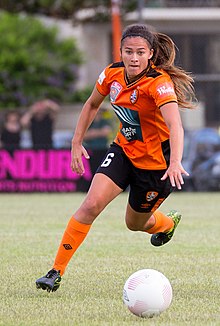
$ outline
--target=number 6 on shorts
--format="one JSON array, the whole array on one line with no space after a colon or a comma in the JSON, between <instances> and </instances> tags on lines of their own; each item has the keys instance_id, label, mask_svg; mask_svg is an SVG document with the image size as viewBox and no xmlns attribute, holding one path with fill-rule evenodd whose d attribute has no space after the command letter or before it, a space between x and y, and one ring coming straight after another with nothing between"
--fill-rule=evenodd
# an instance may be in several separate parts
<instances>
[{"instance_id":1,"label":"number 6 on shorts","mask_svg":"<svg viewBox=\"0 0 220 326\"><path fill-rule=\"evenodd\" d=\"M101 167L108 167L112 161L112 157L113 158L115 154L113 153L109 153L101 165Z\"/></svg>"}]
</instances>

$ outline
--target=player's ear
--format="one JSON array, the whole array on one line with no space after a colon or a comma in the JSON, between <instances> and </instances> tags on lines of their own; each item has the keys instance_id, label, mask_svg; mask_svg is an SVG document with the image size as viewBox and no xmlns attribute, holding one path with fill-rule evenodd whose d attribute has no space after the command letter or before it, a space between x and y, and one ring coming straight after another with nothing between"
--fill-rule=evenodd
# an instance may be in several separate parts
<instances>
[{"instance_id":1,"label":"player's ear","mask_svg":"<svg viewBox=\"0 0 220 326\"><path fill-rule=\"evenodd\" d=\"M149 59L151 59L153 57L154 51L152 48L150 51L150 54Z\"/></svg>"}]
</instances>

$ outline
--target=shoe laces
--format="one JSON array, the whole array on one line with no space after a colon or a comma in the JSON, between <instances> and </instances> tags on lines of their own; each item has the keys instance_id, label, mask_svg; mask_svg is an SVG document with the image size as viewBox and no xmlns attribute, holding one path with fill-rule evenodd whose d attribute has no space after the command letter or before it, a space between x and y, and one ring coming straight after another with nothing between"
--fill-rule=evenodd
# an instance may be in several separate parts
<instances>
[{"instance_id":1,"label":"shoe laces","mask_svg":"<svg viewBox=\"0 0 220 326\"><path fill-rule=\"evenodd\" d=\"M56 278L58 275L59 271L57 271L54 269L53 269L49 271L46 276L48 278Z\"/></svg>"}]
</instances>

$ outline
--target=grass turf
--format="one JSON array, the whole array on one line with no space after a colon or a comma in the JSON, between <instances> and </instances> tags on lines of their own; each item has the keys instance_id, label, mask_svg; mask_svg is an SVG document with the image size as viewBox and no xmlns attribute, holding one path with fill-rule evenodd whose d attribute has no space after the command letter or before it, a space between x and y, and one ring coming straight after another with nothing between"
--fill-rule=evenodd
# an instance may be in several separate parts
<instances>
[{"instance_id":1,"label":"grass turf","mask_svg":"<svg viewBox=\"0 0 220 326\"><path fill-rule=\"evenodd\" d=\"M43 275L50 269L66 224L72 214L86 194L0 194L0 241L1 253L0 258L1 278L0 295L1 299L0 312L0 325L7 326L11 325L22 326L40 325L85 326L107 325L111 326L132 325L179 326L183 325L204 326L220 325L220 299L219 295L220 279L219 275L220 257L219 216L220 206L219 193L177 193L172 194L161 207L162 211L167 212L171 209L177 209L182 212L183 218L171 242L159 248L151 246L149 242L150 235L139 232L132 232L126 229L124 221L124 216L127 199L127 192L121 195L109 205L95 222L85 241L75 254L68 267L62 281L61 287L54 294L35 289L35 279ZM123 286L127 278L135 271L144 268L151 268L159 270L167 276L173 286L173 301L169 309L156 318L150 319L142 319L131 314L123 304L122 297Z\"/></svg>"}]
</instances>

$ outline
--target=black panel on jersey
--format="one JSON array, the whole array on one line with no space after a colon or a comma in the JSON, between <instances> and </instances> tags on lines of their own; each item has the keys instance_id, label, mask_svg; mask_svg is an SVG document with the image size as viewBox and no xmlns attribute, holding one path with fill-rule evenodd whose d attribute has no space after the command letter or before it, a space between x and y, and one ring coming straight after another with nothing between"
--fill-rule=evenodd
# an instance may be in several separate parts
<instances>
[{"instance_id":1,"label":"black panel on jersey","mask_svg":"<svg viewBox=\"0 0 220 326\"><path fill-rule=\"evenodd\" d=\"M162 74L151 67L148 71L147 70L146 76L149 77L155 78L161 75L162 75Z\"/></svg>"},{"instance_id":2,"label":"black panel on jersey","mask_svg":"<svg viewBox=\"0 0 220 326\"><path fill-rule=\"evenodd\" d=\"M121 61L122 62L117 62L112 64L110 67L111 68L113 68L124 67L124 63Z\"/></svg>"}]
</instances>

